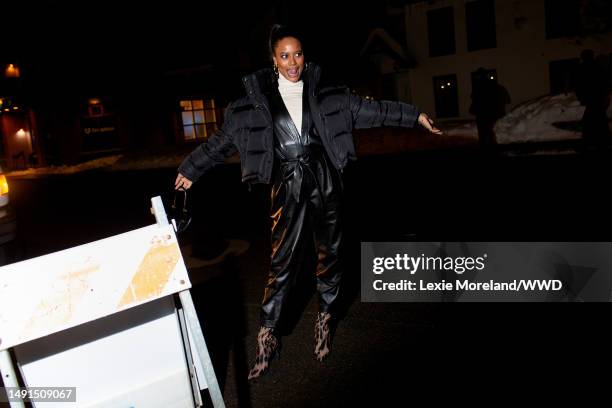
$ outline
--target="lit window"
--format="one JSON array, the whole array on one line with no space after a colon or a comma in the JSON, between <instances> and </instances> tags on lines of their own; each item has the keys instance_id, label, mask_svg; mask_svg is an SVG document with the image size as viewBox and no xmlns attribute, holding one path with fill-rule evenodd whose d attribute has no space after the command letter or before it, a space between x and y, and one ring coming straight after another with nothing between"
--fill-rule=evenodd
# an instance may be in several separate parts
<instances>
[{"instance_id":1,"label":"lit window","mask_svg":"<svg viewBox=\"0 0 612 408\"><path fill-rule=\"evenodd\" d=\"M471 74L472 90L477 82L479 79L479 75L481 75L483 80L486 79L496 82L497 82L497 73L496 69L486 69L480 73L479 71L475 71L471 73Z\"/></svg>"},{"instance_id":2,"label":"lit window","mask_svg":"<svg viewBox=\"0 0 612 408\"><path fill-rule=\"evenodd\" d=\"M185 140L205 139L212 135L217 128L217 122L214 99L195 99L191 100L181 100L180 103L183 134Z\"/></svg>"},{"instance_id":3,"label":"lit window","mask_svg":"<svg viewBox=\"0 0 612 408\"><path fill-rule=\"evenodd\" d=\"M91 117L104 116L105 112L104 110L104 106L99 98L93 98L88 100L88 116Z\"/></svg>"},{"instance_id":4,"label":"lit window","mask_svg":"<svg viewBox=\"0 0 612 408\"><path fill-rule=\"evenodd\" d=\"M20 76L20 72L19 67L13 64L8 64L5 69L5 76L8 78L19 78Z\"/></svg>"},{"instance_id":5,"label":"lit window","mask_svg":"<svg viewBox=\"0 0 612 408\"><path fill-rule=\"evenodd\" d=\"M459 117L458 91L457 86L457 77L455 73L450 75L440 76L433 77L435 105L436 115L439 118Z\"/></svg>"}]
</instances>

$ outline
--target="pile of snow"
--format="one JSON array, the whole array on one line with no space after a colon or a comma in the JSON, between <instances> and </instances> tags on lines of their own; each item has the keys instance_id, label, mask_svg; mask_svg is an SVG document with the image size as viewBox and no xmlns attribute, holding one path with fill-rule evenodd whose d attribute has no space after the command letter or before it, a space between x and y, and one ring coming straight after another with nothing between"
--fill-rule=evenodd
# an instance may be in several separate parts
<instances>
[{"instance_id":1,"label":"pile of snow","mask_svg":"<svg viewBox=\"0 0 612 408\"><path fill-rule=\"evenodd\" d=\"M528 142L536 142L581 139L581 132L575 129L583 116L585 108L581 106L574 93L569 94L549 95L530 100L519 105L496 123L495 130L497 141L501 144ZM464 136L478 138L476 123L472 122L447 130L446 133L451 136ZM612 107L608 112L608 116L612 117Z\"/></svg>"},{"instance_id":2,"label":"pile of snow","mask_svg":"<svg viewBox=\"0 0 612 408\"><path fill-rule=\"evenodd\" d=\"M554 125L566 122L579 122L584 114L585 107L581 106L574 93L569 94L549 95L528 101L515 107L511 112L497 122L495 130L499 144L533 141L548 141L574 139L580 139L582 135L579 131L566 130Z\"/></svg>"}]
</instances>

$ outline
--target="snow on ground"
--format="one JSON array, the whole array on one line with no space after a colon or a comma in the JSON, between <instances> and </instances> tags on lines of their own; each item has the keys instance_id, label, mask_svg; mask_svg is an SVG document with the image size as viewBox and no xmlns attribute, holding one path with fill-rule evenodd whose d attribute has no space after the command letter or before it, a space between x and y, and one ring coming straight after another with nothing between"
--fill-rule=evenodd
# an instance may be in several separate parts
<instances>
[{"instance_id":1,"label":"snow on ground","mask_svg":"<svg viewBox=\"0 0 612 408\"><path fill-rule=\"evenodd\" d=\"M73 174L75 173L93 169L111 166L119 160L123 155L114 155L89 161L79 164L70 166L66 165L58 166L52 166L36 168L31 168L23 170L16 170L11 172L5 173L7 176L14 177L21 177L66 174Z\"/></svg>"},{"instance_id":2,"label":"snow on ground","mask_svg":"<svg viewBox=\"0 0 612 408\"><path fill-rule=\"evenodd\" d=\"M88 161L80 164L69 166L68 165L33 168L22 170L17 170L5 173L8 177L24 177L22 178L52 175L67 175L90 170L103 168L109 171L136 170L141 170L159 168L177 168L186 155L175 153L177 154L159 155L153 155L149 157L132 157L128 154L124 155L115 155Z\"/></svg>"},{"instance_id":3,"label":"snow on ground","mask_svg":"<svg viewBox=\"0 0 612 408\"><path fill-rule=\"evenodd\" d=\"M496 123L495 130L497 140L500 144L570 140L576 140L581 138L581 133L578 125L583 115L585 108L581 106L574 93L555 95L548 95L530 100L518 105L504 117ZM475 121L446 130L447 135L454 136L465 136L477 139L477 131ZM608 117L612 117L612 105L608 111Z\"/></svg>"},{"instance_id":4,"label":"snow on ground","mask_svg":"<svg viewBox=\"0 0 612 408\"><path fill-rule=\"evenodd\" d=\"M185 157L187 155L183 152L168 152L164 154L159 153L146 156L141 155L139 156L134 156L126 155L111 166L108 170L114 171L127 170L142 170L156 168L177 168Z\"/></svg>"},{"instance_id":5,"label":"snow on ground","mask_svg":"<svg viewBox=\"0 0 612 408\"><path fill-rule=\"evenodd\" d=\"M107 171L116 171L157 169L168 168L177 169L180 164L189 152L181 151L168 151L164 152L131 154L129 153L110 156L88 161L80 164L69 166L68 165L33 168L22 170L17 170L5 173L8 177L22 178L57 175L67 175L94 169L103 169ZM229 164L238 162L238 157L233 157L228 160Z\"/></svg>"}]
</instances>

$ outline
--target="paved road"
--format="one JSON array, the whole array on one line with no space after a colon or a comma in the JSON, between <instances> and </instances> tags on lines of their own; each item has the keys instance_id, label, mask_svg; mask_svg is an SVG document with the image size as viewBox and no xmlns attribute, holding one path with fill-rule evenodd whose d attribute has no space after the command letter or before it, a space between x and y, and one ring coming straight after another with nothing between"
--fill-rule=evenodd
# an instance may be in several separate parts
<instances>
[{"instance_id":1,"label":"paved road","mask_svg":"<svg viewBox=\"0 0 612 408\"><path fill-rule=\"evenodd\" d=\"M239 183L239 167L231 165L216 169L195 186L192 199L195 209L193 227L180 239L184 245L195 244L195 256L211 257L220 238L248 244L248 250L221 263L190 269L193 279L200 283L192 290L229 407L293 407L406 406L422 395L433 402L448 396L471 401L483 387L510 387L509 370L521 370L523 382L538 381L542 374L555 375L572 365L611 357L607 347L611 338L601 320L611 312L608 304L577 308L571 305L487 304L404 304L360 303L359 298L359 242L368 240L499 241L561 240L576 241L612 240L610 213L612 201L606 190L610 173L606 157L552 156L485 160L473 154L442 153L363 158L346 172L347 229L345 306L335 337L332 356L321 365L312 358L312 334L316 308L312 278L304 273L301 295L292 306L281 359L274 362L271 373L253 385L245 383L246 372L254 354L258 309L268 264L268 190L258 187L250 192ZM148 211L149 197L160 194L171 199L172 169L123 173L94 172L54 178L11 180L13 200L19 211L21 258L37 256L137 228L155 222ZM552 353L552 346L561 346L562 355Z\"/></svg>"}]
</instances>

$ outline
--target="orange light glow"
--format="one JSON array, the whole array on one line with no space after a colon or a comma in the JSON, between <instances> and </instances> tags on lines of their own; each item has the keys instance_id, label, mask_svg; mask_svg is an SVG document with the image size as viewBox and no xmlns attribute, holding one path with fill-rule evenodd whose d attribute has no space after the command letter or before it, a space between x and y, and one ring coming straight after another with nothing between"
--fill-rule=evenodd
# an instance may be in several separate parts
<instances>
[{"instance_id":1,"label":"orange light glow","mask_svg":"<svg viewBox=\"0 0 612 408\"><path fill-rule=\"evenodd\" d=\"M9 64L6 68L5 72L5 76L7 77L11 77L16 78L20 77L20 71L18 67L13 64Z\"/></svg>"},{"instance_id":2,"label":"orange light glow","mask_svg":"<svg viewBox=\"0 0 612 408\"><path fill-rule=\"evenodd\" d=\"M24 129L19 129L16 134L18 137L22 137L26 136L26 133Z\"/></svg>"},{"instance_id":3,"label":"orange light glow","mask_svg":"<svg viewBox=\"0 0 612 408\"><path fill-rule=\"evenodd\" d=\"M0 175L0 195L4 195L9 193L9 188L7 180L5 176L6 175Z\"/></svg>"}]
</instances>

